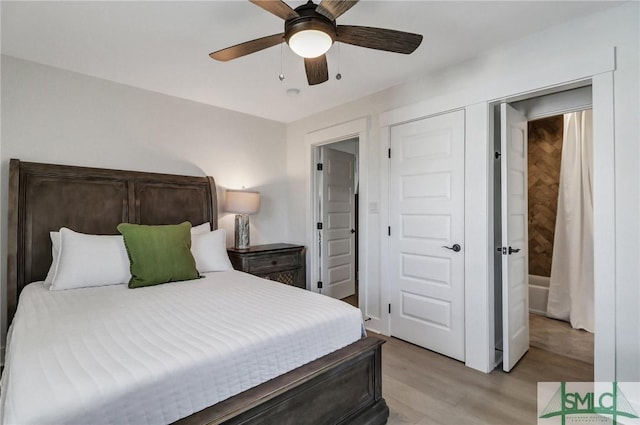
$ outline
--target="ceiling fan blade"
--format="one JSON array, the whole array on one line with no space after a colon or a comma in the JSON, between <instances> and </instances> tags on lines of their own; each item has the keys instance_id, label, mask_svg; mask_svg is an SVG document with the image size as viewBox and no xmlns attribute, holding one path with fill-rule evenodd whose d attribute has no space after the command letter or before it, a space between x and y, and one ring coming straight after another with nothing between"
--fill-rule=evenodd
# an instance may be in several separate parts
<instances>
[{"instance_id":1,"label":"ceiling fan blade","mask_svg":"<svg viewBox=\"0 0 640 425\"><path fill-rule=\"evenodd\" d=\"M323 15L332 21L336 19L347 11L356 4L359 0L322 0L315 11Z\"/></svg>"},{"instance_id":2,"label":"ceiling fan blade","mask_svg":"<svg viewBox=\"0 0 640 425\"><path fill-rule=\"evenodd\" d=\"M387 29L359 26L337 25L337 41L358 46L397 53L410 54L422 43L423 35Z\"/></svg>"},{"instance_id":3,"label":"ceiling fan blade","mask_svg":"<svg viewBox=\"0 0 640 425\"><path fill-rule=\"evenodd\" d=\"M284 33L279 33L242 43L210 53L209 56L213 59L221 61L227 61L241 57L282 43L284 40Z\"/></svg>"},{"instance_id":4,"label":"ceiling fan blade","mask_svg":"<svg viewBox=\"0 0 640 425\"><path fill-rule=\"evenodd\" d=\"M316 58L305 58L304 60L308 83L310 85L316 85L328 81L328 68L325 54Z\"/></svg>"},{"instance_id":5,"label":"ceiling fan blade","mask_svg":"<svg viewBox=\"0 0 640 425\"><path fill-rule=\"evenodd\" d=\"M250 2L279 17L283 19L283 20L287 20L292 18L299 17L299 14L284 2L280 0L250 0Z\"/></svg>"}]
</instances>

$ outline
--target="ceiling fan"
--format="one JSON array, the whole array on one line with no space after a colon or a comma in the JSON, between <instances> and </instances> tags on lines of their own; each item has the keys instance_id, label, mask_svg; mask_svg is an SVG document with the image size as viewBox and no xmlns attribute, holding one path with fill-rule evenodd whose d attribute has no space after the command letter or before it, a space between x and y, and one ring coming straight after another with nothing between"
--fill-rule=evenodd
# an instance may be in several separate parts
<instances>
[{"instance_id":1,"label":"ceiling fan","mask_svg":"<svg viewBox=\"0 0 640 425\"><path fill-rule=\"evenodd\" d=\"M325 54L335 41L383 51L410 54L419 46L422 40L422 35L387 29L361 26L337 25L335 20L356 4L359 0L323 0L317 5L310 0L305 4L293 9L281 0L250 0L250 2L279 17L284 20L284 32L245 42L213 52L208 56L219 61L228 61L277 45L285 41L295 53L304 58L306 74L309 85L315 85L328 81L328 68Z\"/></svg>"}]
</instances>

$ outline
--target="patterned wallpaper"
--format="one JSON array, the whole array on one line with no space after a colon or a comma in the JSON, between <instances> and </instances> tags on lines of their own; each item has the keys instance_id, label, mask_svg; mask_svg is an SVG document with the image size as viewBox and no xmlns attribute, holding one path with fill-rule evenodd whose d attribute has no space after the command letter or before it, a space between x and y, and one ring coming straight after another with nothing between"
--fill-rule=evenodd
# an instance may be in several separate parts
<instances>
[{"instance_id":1,"label":"patterned wallpaper","mask_svg":"<svg viewBox=\"0 0 640 425\"><path fill-rule=\"evenodd\" d=\"M554 232L555 228L561 157L563 129L563 116L560 115L528 122L528 188L529 228L529 273L542 276L550 276L552 259Z\"/></svg>"}]
</instances>

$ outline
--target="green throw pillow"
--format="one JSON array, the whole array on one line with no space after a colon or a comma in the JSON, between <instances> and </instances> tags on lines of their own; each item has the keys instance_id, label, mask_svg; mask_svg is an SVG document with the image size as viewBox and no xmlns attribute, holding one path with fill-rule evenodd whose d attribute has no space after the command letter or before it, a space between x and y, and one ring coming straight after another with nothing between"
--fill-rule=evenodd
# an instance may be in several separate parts
<instances>
[{"instance_id":1,"label":"green throw pillow","mask_svg":"<svg viewBox=\"0 0 640 425\"><path fill-rule=\"evenodd\" d=\"M195 279L200 277L195 265L195 261L191 251L191 225L188 221L177 225L162 225L154 226L122 223L117 226L118 231L122 234L130 262L130 271L132 276L129 282L129 287L132 288L155 285L169 282Z\"/></svg>"}]
</instances>

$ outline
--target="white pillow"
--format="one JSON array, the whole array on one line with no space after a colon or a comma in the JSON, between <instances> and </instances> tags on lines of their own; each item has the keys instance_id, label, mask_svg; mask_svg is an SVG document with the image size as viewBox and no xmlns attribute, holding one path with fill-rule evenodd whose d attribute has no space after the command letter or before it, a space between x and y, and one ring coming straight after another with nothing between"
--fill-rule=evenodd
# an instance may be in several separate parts
<instances>
[{"instance_id":1,"label":"white pillow","mask_svg":"<svg viewBox=\"0 0 640 425\"><path fill-rule=\"evenodd\" d=\"M226 250L226 233L224 229L217 230L201 234L192 234L191 251L196 263L196 269L201 273L210 272L227 271L233 269Z\"/></svg>"},{"instance_id":2,"label":"white pillow","mask_svg":"<svg viewBox=\"0 0 640 425\"><path fill-rule=\"evenodd\" d=\"M52 244L52 262L44 282L45 285L51 285L54 277L56 273L60 242L60 236L59 232L50 231L50 237ZM199 225L195 226L191 228L191 234L194 235L199 234L210 233L210 222L206 222Z\"/></svg>"},{"instance_id":3,"label":"white pillow","mask_svg":"<svg viewBox=\"0 0 640 425\"><path fill-rule=\"evenodd\" d=\"M201 234L208 233L211 231L210 222L206 222L204 223L196 226L192 226L191 231L191 235Z\"/></svg>"},{"instance_id":4,"label":"white pillow","mask_svg":"<svg viewBox=\"0 0 640 425\"><path fill-rule=\"evenodd\" d=\"M49 285L52 283L56 272L58 258L59 254L60 238L59 232L54 232L50 232L50 237L52 244L52 262L46 277L43 284Z\"/></svg>"},{"instance_id":5,"label":"white pillow","mask_svg":"<svg viewBox=\"0 0 640 425\"><path fill-rule=\"evenodd\" d=\"M55 274L50 289L57 290L128 283L131 277L129 260L122 235L91 235L79 233L63 227L60 231L59 251Z\"/></svg>"}]
</instances>

